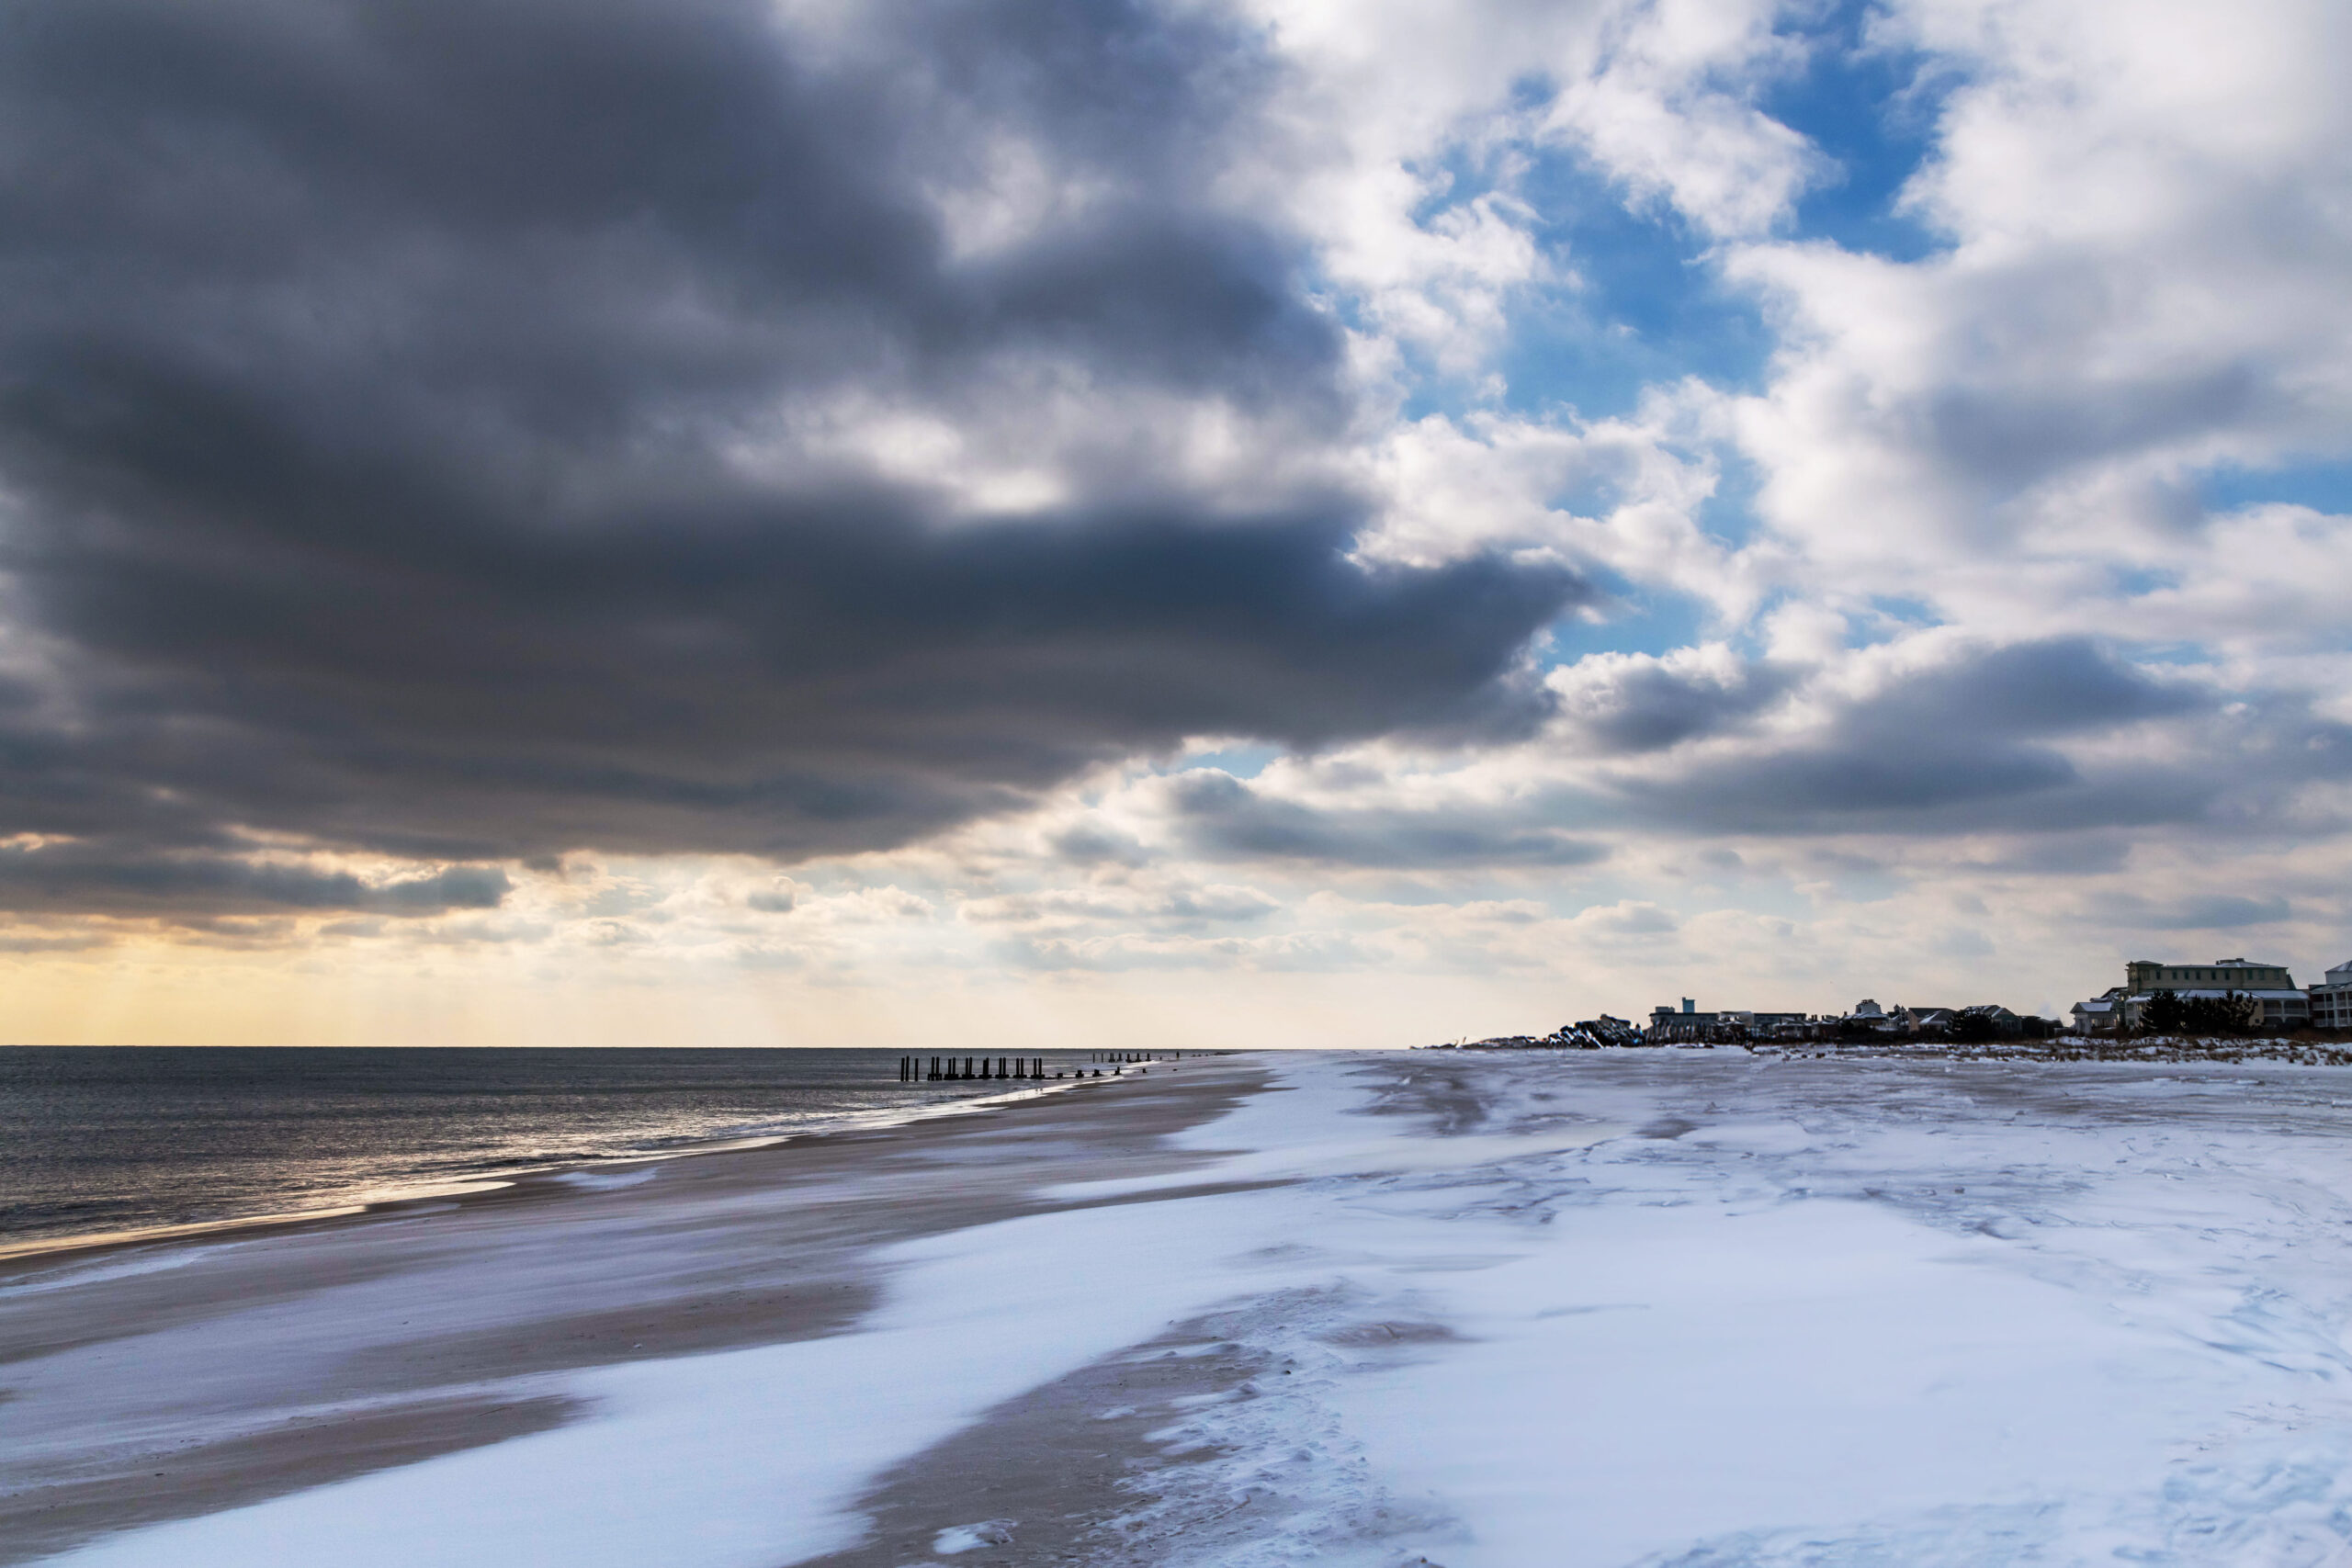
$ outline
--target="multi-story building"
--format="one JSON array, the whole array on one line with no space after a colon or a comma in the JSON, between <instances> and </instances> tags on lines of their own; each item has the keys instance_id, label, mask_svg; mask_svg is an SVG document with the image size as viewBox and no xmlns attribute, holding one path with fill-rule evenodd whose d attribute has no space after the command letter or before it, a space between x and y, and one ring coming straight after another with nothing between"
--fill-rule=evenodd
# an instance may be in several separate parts
<instances>
[{"instance_id":1,"label":"multi-story building","mask_svg":"<svg viewBox=\"0 0 2352 1568\"><path fill-rule=\"evenodd\" d=\"M2265 989L2294 989L2294 983L2284 966L2255 964L2240 956L2200 965L2175 965L2143 960L2127 963L2126 990L2135 996L2166 988L2184 995L2193 990L2235 989L2244 993Z\"/></svg>"},{"instance_id":2,"label":"multi-story building","mask_svg":"<svg viewBox=\"0 0 2352 1568\"><path fill-rule=\"evenodd\" d=\"M2311 987L2308 993L2312 1025L2315 1027L2332 1029L2352 1029L2352 960L2326 970L2326 981Z\"/></svg>"},{"instance_id":3,"label":"multi-story building","mask_svg":"<svg viewBox=\"0 0 2352 1568\"><path fill-rule=\"evenodd\" d=\"M1654 1009L1646 1038L1653 1043L1778 1037L1793 1033L1811 1022L1806 1014L1736 1010L1699 1012L1693 998L1684 998L1679 1010L1663 1004Z\"/></svg>"},{"instance_id":4,"label":"multi-story building","mask_svg":"<svg viewBox=\"0 0 2352 1568\"><path fill-rule=\"evenodd\" d=\"M1702 1042L1711 1040L1719 1027L1728 1021L1717 1012L1699 1012L1693 998L1683 998L1679 1010L1669 1005L1660 1005L1653 1010L1648 1039L1654 1044L1672 1042Z\"/></svg>"},{"instance_id":5,"label":"multi-story building","mask_svg":"<svg viewBox=\"0 0 2352 1568\"><path fill-rule=\"evenodd\" d=\"M2305 1027L2311 1017L2311 997L2296 987L2285 966L2253 963L2239 956L2205 964L2177 965L2143 960L2127 963L2126 994L2120 1000L2124 1023L2138 1028L2148 1002L2156 991L2170 991L2183 999L2241 998L2256 1004L2262 1027L2278 1029Z\"/></svg>"}]
</instances>

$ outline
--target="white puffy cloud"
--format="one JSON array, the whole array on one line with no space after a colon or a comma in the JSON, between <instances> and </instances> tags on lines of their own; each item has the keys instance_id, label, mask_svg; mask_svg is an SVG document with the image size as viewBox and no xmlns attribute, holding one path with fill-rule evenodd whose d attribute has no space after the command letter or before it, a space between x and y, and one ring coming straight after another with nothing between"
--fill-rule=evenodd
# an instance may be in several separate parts
<instances>
[{"instance_id":1,"label":"white puffy cloud","mask_svg":"<svg viewBox=\"0 0 2352 1568\"><path fill-rule=\"evenodd\" d=\"M1770 299L1782 339L1769 387L1738 407L1739 442L1764 470L1758 510L1800 551L1793 567L1836 593L1917 595L1949 616L1993 627L2113 610L2138 597L2143 577L2226 581L2267 570L2236 528L2211 523L2195 486L2201 471L2352 454L2352 117L2328 67L2352 40L2342 7L2282 1L2247 6L1964 4L1926 0L1884 12L1879 42L1920 51L1958 80L1938 115L1931 155L1903 192L1902 204L1941 244L1916 261L1849 253L1824 241L1758 242L1727 252L1726 270ZM2305 529L2340 545L2345 523L2312 518ZM2202 637L2193 618L2170 635Z\"/></svg>"}]
</instances>

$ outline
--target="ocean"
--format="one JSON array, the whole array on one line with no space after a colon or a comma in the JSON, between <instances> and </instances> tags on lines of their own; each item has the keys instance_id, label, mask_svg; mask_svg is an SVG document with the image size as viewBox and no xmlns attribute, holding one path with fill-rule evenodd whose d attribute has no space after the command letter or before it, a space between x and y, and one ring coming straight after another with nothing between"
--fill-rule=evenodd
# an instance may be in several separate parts
<instances>
[{"instance_id":1,"label":"ocean","mask_svg":"<svg viewBox=\"0 0 2352 1568\"><path fill-rule=\"evenodd\" d=\"M1024 1087L1018 1082L898 1083L898 1052L849 1049L330 1049L199 1047L0 1047L0 1255L70 1239L329 1212L359 1204L472 1188L530 1172L634 1160L903 1117L959 1100ZM1086 1052L1044 1052L1048 1073L1086 1063Z\"/></svg>"}]
</instances>

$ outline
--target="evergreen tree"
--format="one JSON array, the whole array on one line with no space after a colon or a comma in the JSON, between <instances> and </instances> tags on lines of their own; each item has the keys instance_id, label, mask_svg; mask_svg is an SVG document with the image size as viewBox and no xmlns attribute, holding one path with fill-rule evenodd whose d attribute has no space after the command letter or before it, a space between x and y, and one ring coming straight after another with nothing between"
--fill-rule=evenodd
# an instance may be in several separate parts
<instances>
[{"instance_id":1,"label":"evergreen tree","mask_svg":"<svg viewBox=\"0 0 2352 1568\"><path fill-rule=\"evenodd\" d=\"M2191 1027L2190 1008L2172 989L2158 989L2152 994L2141 1010L2140 1024L2149 1032L2161 1034L2183 1032Z\"/></svg>"},{"instance_id":2,"label":"evergreen tree","mask_svg":"<svg viewBox=\"0 0 2352 1568\"><path fill-rule=\"evenodd\" d=\"M1994 1019L1985 1014L1964 1012L1954 1017L1951 1025L1951 1037L1956 1042L1969 1043L1986 1043L1996 1037L1997 1028Z\"/></svg>"},{"instance_id":3,"label":"evergreen tree","mask_svg":"<svg viewBox=\"0 0 2352 1568\"><path fill-rule=\"evenodd\" d=\"M2184 1026L2199 1033L2222 1035L2253 1032L2260 1022L2259 1005L2254 998L2233 990L2222 998L2198 998L2184 1004Z\"/></svg>"}]
</instances>

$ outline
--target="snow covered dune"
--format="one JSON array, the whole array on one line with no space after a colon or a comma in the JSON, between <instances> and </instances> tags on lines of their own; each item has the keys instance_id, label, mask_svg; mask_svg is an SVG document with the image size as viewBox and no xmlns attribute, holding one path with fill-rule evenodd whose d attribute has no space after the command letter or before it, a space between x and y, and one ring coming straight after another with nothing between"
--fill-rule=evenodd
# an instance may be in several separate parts
<instances>
[{"instance_id":1,"label":"snow covered dune","mask_svg":"<svg viewBox=\"0 0 2352 1568\"><path fill-rule=\"evenodd\" d=\"M1374 1094L1411 1153L1261 1201L1302 1206L1261 1265L1300 1296L1221 1326L1278 1351L1291 1372L1184 1418L1184 1438L1233 1450L1191 1472L1191 1488L1283 1499L1287 1520L1265 1539L1179 1540L1167 1562L1435 1560L1455 1568L1634 1563L2346 1562L2352 1527L2352 1146L2351 1085L2326 1072L1772 1062L1720 1052L1600 1058L1433 1058L1293 1069L1297 1096L1239 1111L1285 1140L1344 1139L1374 1120L1354 1113ZM1464 1098L1483 1111L1457 1138L1413 1139L1413 1124L1462 1126ZM1394 1345L1355 1325L1422 1325ZM1295 1433L1337 1433L1337 1450L1297 1446ZM1467 1157L1445 1166L1427 1151L1452 1144Z\"/></svg>"}]
</instances>

